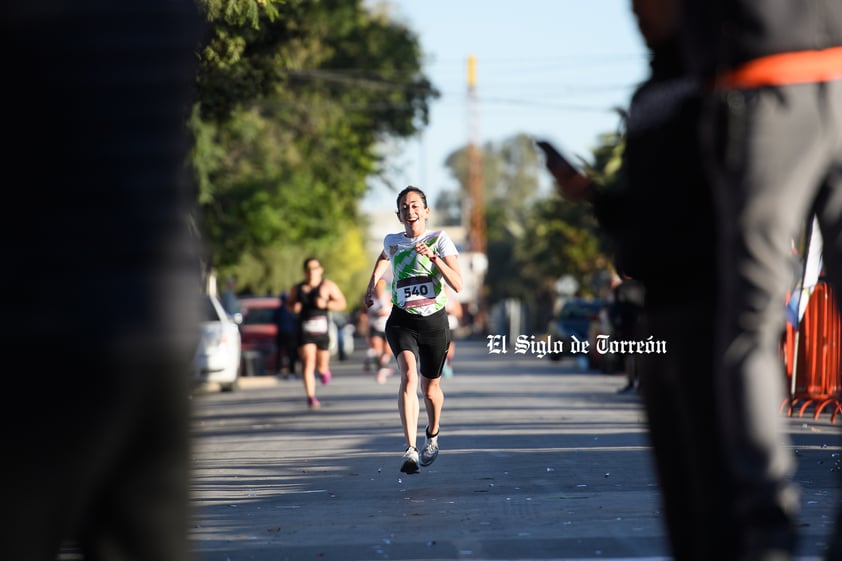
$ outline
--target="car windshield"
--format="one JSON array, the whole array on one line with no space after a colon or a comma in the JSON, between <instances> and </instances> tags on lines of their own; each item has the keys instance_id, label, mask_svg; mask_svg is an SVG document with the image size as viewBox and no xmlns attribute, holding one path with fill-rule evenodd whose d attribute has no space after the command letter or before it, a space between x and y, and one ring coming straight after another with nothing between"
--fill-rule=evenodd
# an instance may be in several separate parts
<instances>
[{"instance_id":1,"label":"car windshield","mask_svg":"<svg viewBox=\"0 0 842 561\"><path fill-rule=\"evenodd\" d=\"M242 323L245 325L262 324L275 324L275 312L276 308L248 308L244 314Z\"/></svg>"},{"instance_id":2,"label":"car windshield","mask_svg":"<svg viewBox=\"0 0 842 561\"><path fill-rule=\"evenodd\" d=\"M202 300L202 316L201 321L207 322L211 321L215 322L220 320L218 313L211 300L209 297L203 297Z\"/></svg>"}]
</instances>

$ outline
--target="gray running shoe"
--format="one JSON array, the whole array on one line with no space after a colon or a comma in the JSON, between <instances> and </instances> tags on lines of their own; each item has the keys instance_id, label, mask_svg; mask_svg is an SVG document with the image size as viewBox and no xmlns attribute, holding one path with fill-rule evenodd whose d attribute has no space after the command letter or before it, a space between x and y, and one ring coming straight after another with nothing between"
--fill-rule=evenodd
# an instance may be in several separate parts
<instances>
[{"instance_id":1,"label":"gray running shoe","mask_svg":"<svg viewBox=\"0 0 842 561\"><path fill-rule=\"evenodd\" d=\"M404 473L411 474L418 473L419 469L419 455L417 449L414 447L408 447L403 455L401 464L400 471Z\"/></svg>"},{"instance_id":2,"label":"gray running shoe","mask_svg":"<svg viewBox=\"0 0 842 561\"><path fill-rule=\"evenodd\" d=\"M426 431L425 432L428 436L426 438L425 445L421 451L420 456L420 465L425 467L431 465L436 459L439 452L438 439L438 435L430 437Z\"/></svg>"}]
</instances>

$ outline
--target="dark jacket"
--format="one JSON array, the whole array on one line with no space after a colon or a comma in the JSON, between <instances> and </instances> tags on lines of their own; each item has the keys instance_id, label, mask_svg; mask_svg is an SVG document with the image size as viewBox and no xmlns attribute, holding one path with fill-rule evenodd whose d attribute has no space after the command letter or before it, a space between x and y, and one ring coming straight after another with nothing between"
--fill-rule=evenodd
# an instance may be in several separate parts
<instances>
[{"instance_id":1,"label":"dark jacket","mask_svg":"<svg viewBox=\"0 0 842 561\"><path fill-rule=\"evenodd\" d=\"M633 279L625 279L613 289L613 299L608 309L608 317L618 339L632 339L636 337L637 323L645 302L645 288L642 283Z\"/></svg>"},{"instance_id":2,"label":"dark jacket","mask_svg":"<svg viewBox=\"0 0 842 561\"><path fill-rule=\"evenodd\" d=\"M594 211L601 225L613 242L616 267L620 273L639 280L645 285L647 308L673 304L677 298L697 299L701 291L711 292L714 285L715 235L712 197L699 154L697 131L702 89L685 77L677 42L672 42L653 49L650 78L632 95L627 121L623 159L618 182L614 189L600 192L594 200Z\"/></svg>"},{"instance_id":3,"label":"dark jacket","mask_svg":"<svg viewBox=\"0 0 842 561\"><path fill-rule=\"evenodd\" d=\"M697 76L708 77L759 57L780 53L822 49L842 45L842 1L832 0L683 0L683 29L684 45L688 69Z\"/></svg>"}]
</instances>

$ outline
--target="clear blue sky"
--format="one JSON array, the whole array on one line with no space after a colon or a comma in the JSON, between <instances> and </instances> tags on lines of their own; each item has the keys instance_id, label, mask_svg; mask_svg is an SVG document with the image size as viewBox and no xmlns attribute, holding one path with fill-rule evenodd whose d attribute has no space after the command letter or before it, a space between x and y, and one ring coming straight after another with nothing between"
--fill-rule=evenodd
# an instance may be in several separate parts
<instances>
[{"instance_id":1,"label":"clear blue sky","mask_svg":"<svg viewBox=\"0 0 842 561\"><path fill-rule=\"evenodd\" d=\"M646 76L646 49L639 35L628 0L387 0L394 18L406 23L418 36L425 56L425 71L442 95L433 102L430 125L415 139L386 146L391 169L390 178L399 187L414 183L425 189L432 205L440 191L457 186L444 165L445 157L474 138L481 144L488 142L498 143L521 132L548 139L572 155L580 155L588 159L599 134L616 129L619 117L611 108L627 106L633 87ZM365 203L370 207L394 208L394 194L376 183ZM475 103L468 102L467 61L472 54L476 60ZM369 0L370 5L382 0Z\"/></svg>"}]
</instances>

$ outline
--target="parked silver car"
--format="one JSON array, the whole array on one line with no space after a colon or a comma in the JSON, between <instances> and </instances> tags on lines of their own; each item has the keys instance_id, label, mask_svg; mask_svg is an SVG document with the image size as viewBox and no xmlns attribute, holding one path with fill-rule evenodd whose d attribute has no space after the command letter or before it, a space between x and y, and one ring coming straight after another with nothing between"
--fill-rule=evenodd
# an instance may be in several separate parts
<instances>
[{"instance_id":1,"label":"parked silver car","mask_svg":"<svg viewBox=\"0 0 842 561\"><path fill-rule=\"evenodd\" d=\"M202 315L200 327L200 339L193 360L193 368L194 382L198 384L207 383L217 383L222 391L233 391L238 388L241 360L241 338L238 323L226 313L219 300L214 295L204 294L202 298Z\"/></svg>"}]
</instances>

